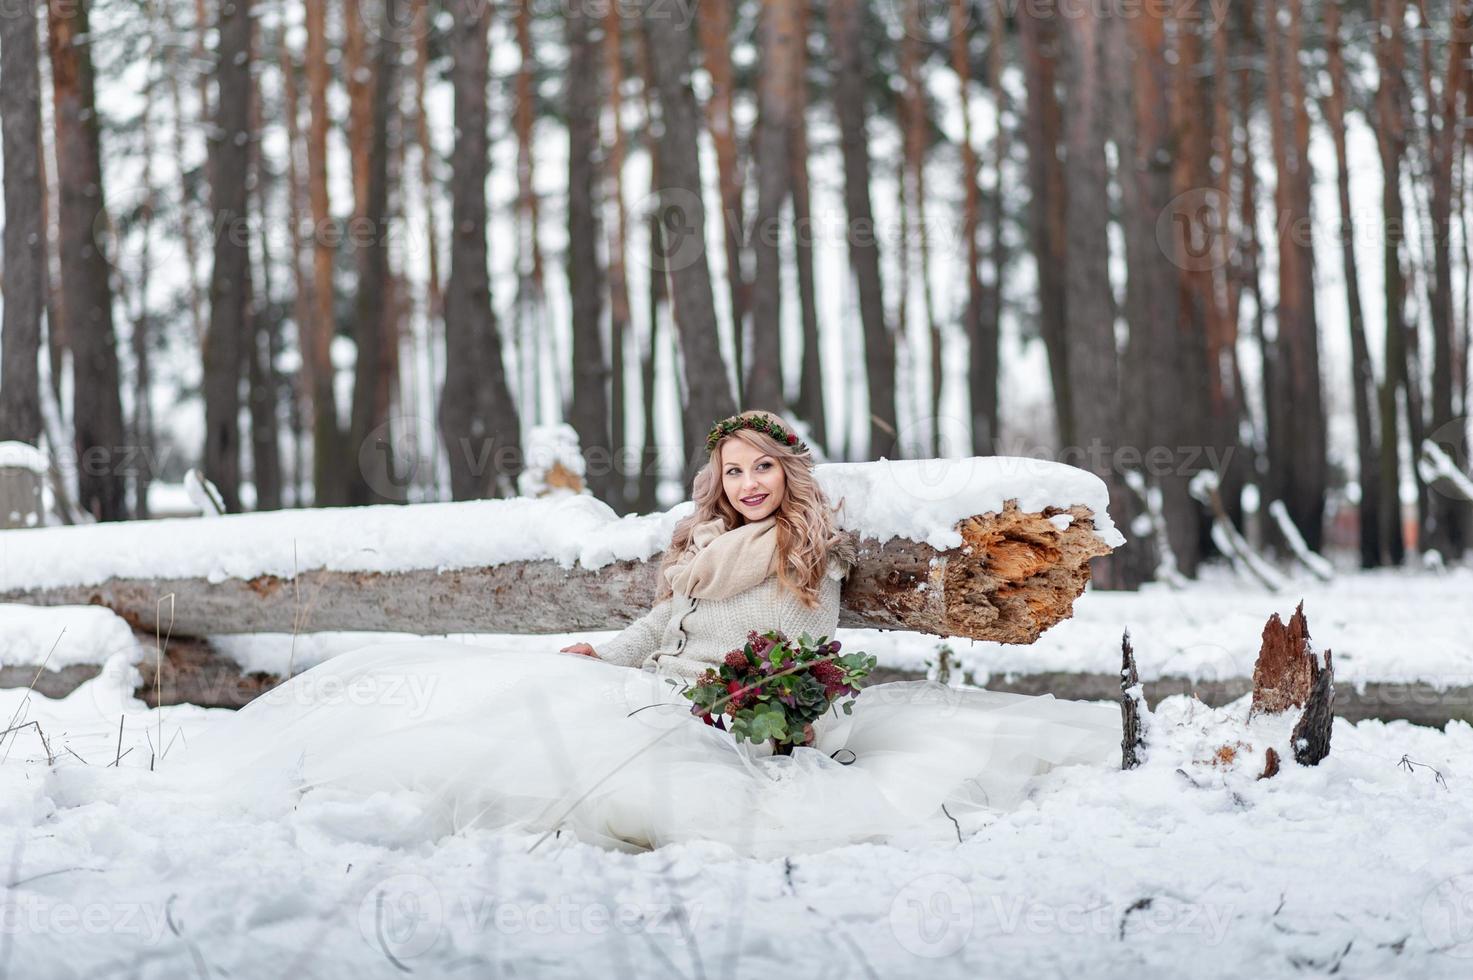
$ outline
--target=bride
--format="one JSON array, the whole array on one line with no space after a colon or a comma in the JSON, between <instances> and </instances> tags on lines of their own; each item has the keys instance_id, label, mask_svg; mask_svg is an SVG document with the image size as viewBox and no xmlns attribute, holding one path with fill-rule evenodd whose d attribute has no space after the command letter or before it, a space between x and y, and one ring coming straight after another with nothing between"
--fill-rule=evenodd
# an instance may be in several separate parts
<instances>
[{"instance_id":1,"label":"bride","mask_svg":"<svg viewBox=\"0 0 1473 980\"><path fill-rule=\"evenodd\" d=\"M812 455L777 415L752 410L724 420L710 430L707 461L694 479L694 511L677 525L662 564L660 596L649 612L597 648L580 642L554 652L526 636L499 650L442 640L381 643L337 656L288 680L195 739L182 768L246 805L281 805L311 791L360 796L382 790L419 793L404 835L433 837L477 826L537 835L533 847L555 835L631 852L694 839L721 842L741 854L770 857L863 842L959 839L993 814L1025 800L1034 777L1060 764L1119 765L1119 714L1113 706L964 688L919 679L862 687L848 715L832 707L788 756L744 741L693 716L681 690L756 630L831 638L837 626L841 583L856 556L813 475Z\"/></svg>"}]
</instances>

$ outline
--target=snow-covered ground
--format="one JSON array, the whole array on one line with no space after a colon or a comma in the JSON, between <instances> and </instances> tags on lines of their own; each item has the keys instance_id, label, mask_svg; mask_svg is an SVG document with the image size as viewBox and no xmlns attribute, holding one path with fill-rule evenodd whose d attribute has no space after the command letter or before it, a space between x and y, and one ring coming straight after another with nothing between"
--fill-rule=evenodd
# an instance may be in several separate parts
<instances>
[{"instance_id":1,"label":"snow-covered ground","mask_svg":"<svg viewBox=\"0 0 1473 980\"><path fill-rule=\"evenodd\" d=\"M62 701L0 690L0 729L22 724L0 746L0 976L284 976L447 975L757 977L780 971L802 976L1303 975L1467 977L1473 956L1473 727L1336 721L1330 757L1313 769L1287 761L1276 778L1257 780L1269 743L1286 756L1286 731L1271 719L1245 724L1246 702L1215 710L1182 696L1157 706L1147 764L1132 772L1070 768L1041 776L1033 800L958 841L913 840L771 861L738 858L717 845L680 845L641 855L613 854L561 838L528 852L534 838L480 831L430 842L405 836L415 797L385 794L358 800L317 793L269 821L161 790L154 772L224 712L179 705L153 712L129 697L133 651ZM1144 675L1248 667L1268 612L1289 613L1300 595L1272 595L1220 580L1181 592L1087 593L1072 619L1022 649L949 641L966 665L983 670L1116 670L1120 630L1130 626ZM1302 589L1316 646L1334 648L1339 676L1450 677L1467 672L1469 572L1440 575L1375 574ZM884 664L920 666L937 649L935 638L847 630L846 645L879 653ZM297 667L372 639L359 633L297 638ZM8 663L21 663L18 651L56 641L32 627L5 631ZM236 654L279 658L288 637L237 639ZM467 643L563 643L552 637L463 637ZM104 614L90 610L91 637L110 638ZM0 621L21 623L12 606Z\"/></svg>"}]
</instances>

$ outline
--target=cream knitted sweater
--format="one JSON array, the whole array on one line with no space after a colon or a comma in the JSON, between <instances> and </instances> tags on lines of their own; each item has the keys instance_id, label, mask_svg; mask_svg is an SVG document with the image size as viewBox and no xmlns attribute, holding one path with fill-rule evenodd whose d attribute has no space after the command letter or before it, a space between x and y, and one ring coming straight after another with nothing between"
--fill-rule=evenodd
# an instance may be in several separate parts
<instances>
[{"instance_id":1,"label":"cream knitted sweater","mask_svg":"<svg viewBox=\"0 0 1473 980\"><path fill-rule=\"evenodd\" d=\"M781 585L775 572L757 585L724 599L696 599L677 593L655 604L651 610L616 635L595 647L599 658L611 663L670 674L694 682L708 667L719 664L728 652L741 647L749 630L779 629L795 641L805 631L814 639L833 636L837 627L841 584L848 570L839 558L831 558L819 592L819 604L810 610L792 592Z\"/></svg>"}]
</instances>

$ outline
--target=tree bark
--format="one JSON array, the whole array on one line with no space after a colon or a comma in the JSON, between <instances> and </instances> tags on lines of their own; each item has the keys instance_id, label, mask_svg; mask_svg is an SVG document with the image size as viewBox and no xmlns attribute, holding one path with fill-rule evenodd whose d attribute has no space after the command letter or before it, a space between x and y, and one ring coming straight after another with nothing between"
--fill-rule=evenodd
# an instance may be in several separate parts
<instances>
[{"instance_id":1,"label":"tree bark","mask_svg":"<svg viewBox=\"0 0 1473 980\"><path fill-rule=\"evenodd\" d=\"M1400 496L1398 389L1405 387L1405 287L1401 264L1401 242L1404 236L1404 220L1400 186L1402 158L1406 148L1402 94L1402 42L1403 0L1376 0L1374 21L1381 27L1376 33L1375 49L1379 80L1376 96L1377 141L1383 170L1382 217L1386 231L1383 244L1383 275L1386 317L1383 364L1384 377L1380 391L1381 497L1380 525L1384 543L1384 557L1389 564L1400 565L1405 555Z\"/></svg>"},{"instance_id":2,"label":"tree bark","mask_svg":"<svg viewBox=\"0 0 1473 980\"><path fill-rule=\"evenodd\" d=\"M52 74L59 205L58 222L62 301L57 304L62 321L60 333L73 353L73 420L79 509L104 522L127 518L124 458L127 450L122 418L110 262L96 241L96 230L107 226L98 123L96 110L87 3L82 0L49 0L48 37Z\"/></svg>"},{"instance_id":3,"label":"tree bark","mask_svg":"<svg viewBox=\"0 0 1473 980\"><path fill-rule=\"evenodd\" d=\"M746 321L752 297L742 262L745 222L743 199L744 176L739 155L733 107L736 84L731 56L733 0L715 0L699 8L695 17L703 63L711 82L711 96L705 104L706 121L716 155L726 262L726 275L729 298L738 404L753 405L744 389L748 369L745 346ZM671 17L668 9L653 15Z\"/></svg>"},{"instance_id":4,"label":"tree bark","mask_svg":"<svg viewBox=\"0 0 1473 980\"><path fill-rule=\"evenodd\" d=\"M306 569L290 579L265 572L248 579L160 578L115 579L96 584L0 592L0 601L39 605L92 604L108 606L137 628L171 627L174 637L253 632L379 631L544 633L620 628L655 600L661 552L640 561L622 559L596 569L566 568L549 558L450 570L420 569L389 573ZM857 540L859 560L844 582L839 627L896 629L1024 644L1072 613L1072 605L1091 577L1090 561L1109 552L1093 530L1093 514L1084 506L1023 513L1012 500L1001 510L959 520L960 547L942 550L903 538ZM168 621L161 624L159 596L170 593L177 598L161 607ZM1073 519L1062 531L1051 519L1063 515ZM258 530L265 515L250 515Z\"/></svg>"},{"instance_id":5,"label":"tree bark","mask_svg":"<svg viewBox=\"0 0 1473 980\"><path fill-rule=\"evenodd\" d=\"M757 81L760 108L756 152L758 201L750 236L755 263L751 309L751 360L746 366L746 380L742 390L743 406L783 414L786 410L783 386L781 327L782 316L781 217L790 186L790 134L792 123L791 91L794 77L795 47L801 42L800 19L795 0L762 0L760 24L761 69Z\"/></svg>"},{"instance_id":6,"label":"tree bark","mask_svg":"<svg viewBox=\"0 0 1473 980\"><path fill-rule=\"evenodd\" d=\"M691 84L691 27L678 25L667 10L647 9L641 22L649 43L650 62L660 110L660 128L655 138L661 182L658 210L664 244L659 272L667 274L684 368L683 410L686 468L683 481L688 489L695 472L705 461L704 438L713 423L735 413L736 403L719 346L711 277L704 243L706 218L702 197L698 147L699 120ZM655 0L643 0L651 8Z\"/></svg>"},{"instance_id":7,"label":"tree bark","mask_svg":"<svg viewBox=\"0 0 1473 980\"><path fill-rule=\"evenodd\" d=\"M871 180L864 86L866 64L862 41L865 6L857 0L831 0L828 11L833 63L833 100L840 127L840 145L844 163L844 187L850 267L857 280L863 335L869 415L868 456L898 458L895 382L895 339L886 321L877 235L870 195Z\"/></svg>"},{"instance_id":8,"label":"tree bark","mask_svg":"<svg viewBox=\"0 0 1473 980\"><path fill-rule=\"evenodd\" d=\"M824 382L820 346L821 342L816 297L817 289L813 245L815 236L808 165L809 141L806 114L808 103L808 47L812 11L809 4L799 3L799 36L794 46L793 73L790 83L792 99L789 157L792 198L794 243L803 343L798 400L794 411L807 425L814 443L829 451L827 417L823 394Z\"/></svg>"},{"instance_id":9,"label":"tree bark","mask_svg":"<svg viewBox=\"0 0 1473 980\"><path fill-rule=\"evenodd\" d=\"M1357 440L1357 476L1361 498L1358 506L1360 558L1362 568L1372 568L1382 563L1380 460L1372 408L1376 385L1365 328L1355 248L1355 226L1350 194L1349 163L1346 136L1347 79L1341 37L1341 11L1344 0L1330 0L1325 6L1325 26L1330 90L1324 106L1336 153L1342 263L1345 275L1351 354L1351 380Z\"/></svg>"},{"instance_id":10,"label":"tree bark","mask_svg":"<svg viewBox=\"0 0 1473 980\"><path fill-rule=\"evenodd\" d=\"M625 254L628 242L627 215L623 191L623 175L627 151L622 93L625 75L622 20L616 5L610 4L604 18L603 52L612 138L604 164L605 192L613 203L614 218L607 230L609 264L608 275L610 306L610 400L611 504L620 515L629 512L631 476L627 471L626 424L631 389L626 382L627 351L633 338Z\"/></svg>"},{"instance_id":11,"label":"tree bark","mask_svg":"<svg viewBox=\"0 0 1473 980\"><path fill-rule=\"evenodd\" d=\"M485 189L489 164L487 94L489 66L489 6L476 0L455 0L451 43L456 141L451 155L453 232L450 275L445 295L446 369L439 410L439 427L449 457L452 497L457 500L512 493L520 466L520 424L507 382L501 354L501 343L491 305L487 260L487 206Z\"/></svg>"},{"instance_id":12,"label":"tree bark","mask_svg":"<svg viewBox=\"0 0 1473 980\"><path fill-rule=\"evenodd\" d=\"M1431 230L1433 249L1433 287L1430 308L1434 345L1429 432L1452 459L1466 459L1468 419L1455 416L1454 381L1457 353L1452 280L1452 239L1453 181L1455 156L1464 146L1459 132L1473 103L1473 93L1467 91L1469 76L1470 36L1473 32L1473 0L1451 0L1451 28L1440 105L1429 89L1428 100ZM1451 561L1459 561L1473 540L1473 508L1458 495L1439 491L1430 494L1429 543Z\"/></svg>"},{"instance_id":13,"label":"tree bark","mask_svg":"<svg viewBox=\"0 0 1473 980\"><path fill-rule=\"evenodd\" d=\"M613 503L609 382L613 371L604 349L602 323L604 278L600 265L598 244L600 233L598 183L599 117L601 98L599 49L593 16L575 3L565 16L569 57L564 94L568 133L568 276L572 302L572 367L573 387L569 420L578 434L584 459L587 485L595 497Z\"/></svg>"},{"instance_id":14,"label":"tree bark","mask_svg":"<svg viewBox=\"0 0 1473 980\"><path fill-rule=\"evenodd\" d=\"M1083 14L1064 19L1064 34L1067 49L1065 138L1068 158L1066 261L1069 271L1065 299L1070 315L1067 365L1073 415L1071 429L1083 454L1081 465L1098 476L1109 486L1111 515L1128 520L1135 507L1121 473L1115 471L1113 452L1122 430L1114 300L1108 275L1108 178L1105 154L1106 92L1104 33L1106 15ZM1101 565L1100 584L1107 588L1136 588L1141 582L1140 562L1127 552Z\"/></svg>"},{"instance_id":15,"label":"tree bark","mask_svg":"<svg viewBox=\"0 0 1473 980\"><path fill-rule=\"evenodd\" d=\"M1308 150L1308 116L1304 105L1305 91L1298 60L1302 37L1300 0L1273 0L1267 8L1268 96L1277 178L1275 191L1279 293L1276 315L1277 335L1272 351L1274 387L1267 392L1270 404L1268 436L1269 457L1268 500L1281 499L1311 550L1322 548L1324 503L1327 486L1326 425L1320 379L1314 286L1310 204L1312 176ZM1288 31L1279 29L1278 10L1288 9Z\"/></svg>"},{"instance_id":16,"label":"tree bark","mask_svg":"<svg viewBox=\"0 0 1473 980\"><path fill-rule=\"evenodd\" d=\"M343 458L344 439L339 423L331 349L336 332L334 265L336 236L331 211L327 167L327 145L330 122L326 97L330 80L326 19L327 0L305 0L306 60L310 122L307 140L307 164L313 255L313 317L306 329L308 344L304 362L311 374L313 441L313 479L314 503L319 506L336 506L347 502L346 469Z\"/></svg>"},{"instance_id":17,"label":"tree bark","mask_svg":"<svg viewBox=\"0 0 1473 980\"><path fill-rule=\"evenodd\" d=\"M34 3L18 3L0 19L0 119L3 123L4 190L3 271L3 323L0 333L0 441L16 440L38 446L42 430L38 363L41 321L45 300L46 250L47 236L42 214L41 131L37 28Z\"/></svg>"},{"instance_id":18,"label":"tree bark","mask_svg":"<svg viewBox=\"0 0 1473 980\"><path fill-rule=\"evenodd\" d=\"M210 287L210 318L204 353L206 418L204 455L205 475L219 490L228 513L240 511L241 436L239 426L242 353L249 350L252 336L250 301L247 194L250 151L250 117L252 97L250 0L234 0L220 9L216 63L215 137L210 146L211 197L214 225L214 261Z\"/></svg>"},{"instance_id":19,"label":"tree bark","mask_svg":"<svg viewBox=\"0 0 1473 980\"><path fill-rule=\"evenodd\" d=\"M354 330L357 349L348 459L349 504L360 505L404 501L404 488L394 470L393 454L386 441L389 403L384 367L397 342L393 330L392 303L387 299L390 276L388 248L389 232L388 195L389 131L397 98L399 48L396 0L383 0L383 20L376 51L369 128L361 133L366 151L367 184L355 231L358 280L354 316Z\"/></svg>"},{"instance_id":20,"label":"tree bark","mask_svg":"<svg viewBox=\"0 0 1473 980\"><path fill-rule=\"evenodd\" d=\"M962 235L965 244L967 299L962 316L969 347L968 386L971 404L972 453L978 455L995 453L998 434L998 369L999 339L994 324L987 321L988 296L982 279L980 160L975 145L971 116L971 78L967 0L950 0L951 64L957 80L962 123L962 137L960 151L963 198ZM1002 57L1002 42L994 21L989 21L989 64L996 64ZM1001 105L999 101L997 139L1002 139ZM993 3L991 9L997 10L1001 4ZM1001 155L997 159L1000 177ZM996 205L1001 208L1000 195Z\"/></svg>"}]
</instances>

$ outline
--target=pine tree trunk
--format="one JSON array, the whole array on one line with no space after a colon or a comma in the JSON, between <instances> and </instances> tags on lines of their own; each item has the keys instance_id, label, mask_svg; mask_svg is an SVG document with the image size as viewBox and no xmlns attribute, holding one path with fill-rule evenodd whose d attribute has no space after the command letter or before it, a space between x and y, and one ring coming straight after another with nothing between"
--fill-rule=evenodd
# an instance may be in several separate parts
<instances>
[{"instance_id":1,"label":"pine tree trunk","mask_svg":"<svg viewBox=\"0 0 1473 980\"><path fill-rule=\"evenodd\" d=\"M486 186L489 163L487 94L489 66L489 7L477 0L455 0L450 45L456 140L451 157L452 213L454 217L450 272L445 299L446 368L439 409L439 428L448 454L453 499L462 500L512 493L520 466L520 426L503 365L500 339L491 305L486 234L487 216Z\"/></svg>"},{"instance_id":2,"label":"pine tree trunk","mask_svg":"<svg viewBox=\"0 0 1473 980\"><path fill-rule=\"evenodd\" d=\"M870 195L871 180L864 86L867 64L863 48L863 18L867 8L858 0L830 0L829 21L834 67L833 98L840 128L840 142L844 163L844 195L847 217L850 265L857 279L868 392L869 428L868 454L872 458L898 456L896 403L895 340L886 322L878 243Z\"/></svg>"},{"instance_id":3,"label":"pine tree trunk","mask_svg":"<svg viewBox=\"0 0 1473 980\"><path fill-rule=\"evenodd\" d=\"M813 221L808 163L809 143L806 115L808 100L808 45L812 12L809 4L799 3L799 37L794 47L793 76L790 82L793 101L790 135L789 160L792 197L794 242L803 342L799 393L795 412L807 425L814 442L829 452L827 417L823 396L824 380L820 347L821 342L817 309Z\"/></svg>"},{"instance_id":4,"label":"pine tree trunk","mask_svg":"<svg viewBox=\"0 0 1473 980\"><path fill-rule=\"evenodd\" d=\"M607 232L609 261L610 327L610 362L612 373L610 384L611 456L614 463L611 469L611 504L619 515L628 513L630 505L630 475L627 471L625 430L631 388L626 383L627 348L633 338L625 254L628 242L627 215L623 192L623 174L627 151L623 117L622 89L624 81L623 38L622 21L616 5L610 4L604 18L603 54L613 139L606 156L604 173L606 192L614 205L614 219Z\"/></svg>"},{"instance_id":5,"label":"pine tree trunk","mask_svg":"<svg viewBox=\"0 0 1473 980\"><path fill-rule=\"evenodd\" d=\"M251 71L251 17L249 0L239 0L222 8L218 25L216 65L215 134L210 146L211 198L214 221L214 261L210 287L210 318L204 354L206 419L204 456L206 477L218 488L229 513L240 511L241 436L239 426L242 354L251 350L253 334L250 305L247 190L250 165Z\"/></svg>"},{"instance_id":6,"label":"pine tree trunk","mask_svg":"<svg viewBox=\"0 0 1473 980\"><path fill-rule=\"evenodd\" d=\"M1017 15L1028 101L1024 124L1029 159L1030 231L1038 282L1039 330L1047 350L1058 434L1062 447L1078 444L1071 426L1074 418L1066 342L1066 191L1063 167L1057 155L1061 134L1061 108L1055 92L1059 41L1059 22L1047 8L1022 8Z\"/></svg>"},{"instance_id":7,"label":"pine tree trunk","mask_svg":"<svg viewBox=\"0 0 1473 980\"><path fill-rule=\"evenodd\" d=\"M78 507L101 521L126 519L126 482L122 468L126 437L123 430L110 265L104 251L96 246L95 230L106 226L99 134L86 3L81 0L49 0L48 35L52 73L59 207L58 220L61 291L57 304L63 324L60 331L73 355L73 420L78 479Z\"/></svg>"},{"instance_id":8,"label":"pine tree trunk","mask_svg":"<svg viewBox=\"0 0 1473 980\"><path fill-rule=\"evenodd\" d=\"M178 187L180 212L178 223L178 231L184 252L190 325L195 343L202 347L205 330L205 297L199 281L199 248L191 215L195 211L196 203L190 180L181 180ZM197 124L199 120L186 118L181 89L181 78L186 62L176 55L172 57L164 74L172 119L172 144L176 162L182 168L187 157L185 139L186 128L191 124ZM174 15L175 6L167 3L159 3L164 28L171 37L180 31Z\"/></svg>"},{"instance_id":9,"label":"pine tree trunk","mask_svg":"<svg viewBox=\"0 0 1473 980\"><path fill-rule=\"evenodd\" d=\"M543 420L543 395L544 357L553 340L546 319L545 269L541 245L539 197L534 186L534 124L537 116L535 86L537 67L531 31L532 17L532 0L517 0L514 26L520 58L516 77L513 122L517 140L517 289L513 338L522 368L518 393L524 416L531 425ZM565 415L571 409L558 395L558 406ZM557 385L558 371L553 371L553 385Z\"/></svg>"},{"instance_id":10,"label":"pine tree trunk","mask_svg":"<svg viewBox=\"0 0 1473 980\"><path fill-rule=\"evenodd\" d=\"M746 236L743 197L744 178L739 157L733 108L736 85L731 57L732 10L736 0L713 0L699 8L694 18L704 65L711 81L711 95L705 106L706 122L716 154L724 234L727 285L729 293L738 405L747 406L750 399L743 386L748 370L745 338L747 317L753 298L742 266L742 248ZM671 17L670 9L656 8L651 16Z\"/></svg>"},{"instance_id":11,"label":"pine tree trunk","mask_svg":"<svg viewBox=\"0 0 1473 980\"><path fill-rule=\"evenodd\" d=\"M957 78L962 123L961 168L963 199L962 235L965 243L967 268L967 299L963 314L963 323L969 346L968 386L971 402L972 453L988 456L997 450L998 374L997 364L999 341L994 325L986 321L987 297L981 274L981 215L980 160L975 146L970 95L971 78L967 5L965 0L950 0L951 67ZM996 71L1003 54L1001 37L993 20L989 25L989 61ZM999 111L998 139L1002 136L1001 115ZM994 3L990 9L997 10L1001 5Z\"/></svg>"},{"instance_id":12,"label":"pine tree trunk","mask_svg":"<svg viewBox=\"0 0 1473 980\"><path fill-rule=\"evenodd\" d=\"M1325 113L1336 151L1342 263L1346 282L1348 324L1351 346L1351 380L1357 439L1357 480L1360 488L1359 517L1360 562L1363 568L1373 568L1382 562L1380 462L1372 406L1376 390L1365 327L1355 248L1355 226L1350 194L1350 178L1346 134L1347 81L1341 38L1341 10L1344 0L1330 0L1325 6L1325 26L1330 88L1325 104Z\"/></svg>"},{"instance_id":13,"label":"pine tree trunk","mask_svg":"<svg viewBox=\"0 0 1473 980\"><path fill-rule=\"evenodd\" d=\"M1455 417L1454 380L1457 349L1453 309L1452 264L1452 222L1454 157L1462 148L1459 132L1473 103L1473 93L1467 92L1470 35L1473 31L1473 4L1468 0L1451 0L1452 22L1440 106L1429 91L1428 123L1437 127L1428 134L1431 174L1431 227L1433 247L1433 284L1430 313L1434 340L1430 425L1430 435L1453 460L1467 458L1467 419ZM1429 547L1438 549L1449 561L1459 561L1473 540L1473 508L1455 492L1436 491L1429 495Z\"/></svg>"},{"instance_id":14,"label":"pine tree trunk","mask_svg":"<svg viewBox=\"0 0 1473 980\"><path fill-rule=\"evenodd\" d=\"M699 116L689 79L692 65L690 27L677 24L665 10L646 10L641 24L649 40L649 55L660 108L660 130L656 138L658 165L661 176L658 212L664 239L661 268L668 277L686 384L683 408L686 468L683 482L688 489L695 472L705 461L704 438L712 423L736 413L736 404L719 346L711 277L704 246L706 217L702 200L698 152Z\"/></svg>"},{"instance_id":15,"label":"pine tree trunk","mask_svg":"<svg viewBox=\"0 0 1473 980\"><path fill-rule=\"evenodd\" d=\"M1402 101L1402 57L1401 34L1404 13L1403 0L1376 0L1375 21L1382 27L1376 34L1375 47L1379 81L1376 97L1377 138L1383 173L1382 216L1384 222L1383 273L1386 316L1383 383L1380 390L1381 498L1380 522L1387 562L1399 567L1405 556L1400 497L1398 389L1404 387L1405 290L1400 253L1404 222L1400 185L1402 159L1406 148Z\"/></svg>"},{"instance_id":16,"label":"pine tree trunk","mask_svg":"<svg viewBox=\"0 0 1473 980\"><path fill-rule=\"evenodd\" d=\"M38 364L42 312L44 308L47 236L42 211L40 86L35 5L21 2L0 18L0 120L3 124L4 195L3 262L3 323L0 332L0 441L14 440L38 446L42 429Z\"/></svg>"},{"instance_id":17,"label":"pine tree trunk","mask_svg":"<svg viewBox=\"0 0 1473 980\"><path fill-rule=\"evenodd\" d=\"M578 435L585 461L587 486L598 499L611 503L612 474L609 383L611 371L602 340L603 282L598 245L600 234L598 191L599 114L601 101L599 48L592 16L575 3L565 16L569 57L564 93L568 132L568 275L572 304L572 393L569 420Z\"/></svg>"},{"instance_id":18,"label":"pine tree trunk","mask_svg":"<svg viewBox=\"0 0 1473 980\"><path fill-rule=\"evenodd\" d=\"M762 0L760 26L761 69L757 81L760 111L755 152L758 190L757 210L749 233L756 266L751 301L751 357L742 391L744 407L784 413L786 409L783 386L781 331L782 312L781 221L783 206L788 195L791 166L789 159L792 109L789 99L794 77L794 48L802 41L796 0Z\"/></svg>"},{"instance_id":19,"label":"pine tree trunk","mask_svg":"<svg viewBox=\"0 0 1473 980\"><path fill-rule=\"evenodd\" d=\"M390 408L384 368L394 344L392 306L388 292L390 277L388 247L389 131L397 98L397 65L400 53L397 24L397 0L382 0L383 16L372 75L371 114L366 131L360 130L367 149L367 184L360 208L355 255L358 279L354 311L354 332L357 349L348 457L349 504L361 505L405 500L403 488L395 471L386 428Z\"/></svg>"},{"instance_id":20,"label":"pine tree trunk","mask_svg":"<svg viewBox=\"0 0 1473 980\"><path fill-rule=\"evenodd\" d=\"M1277 221L1279 298L1276 313L1277 335L1273 348L1275 388L1268 391L1273 409L1269 414L1269 500L1281 499L1309 548L1318 551L1323 539L1324 500L1327 488L1326 424L1320 380L1313 272L1313 242L1303 230L1310 227L1311 176L1305 92L1298 60L1302 37L1300 0L1272 0L1265 32L1270 65L1268 95L1277 178L1275 193ZM1278 10L1288 7L1288 31L1279 29Z\"/></svg>"},{"instance_id":21,"label":"pine tree trunk","mask_svg":"<svg viewBox=\"0 0 1473 980\"><path fill-rule=\"evenodd\" d=\"M1185 575L1194 572L1198 504L1187 494L1187 480L1173 465L1163 472L1149 467L1158 447L1175 448L1192 442L1182 412L1191 389L1206 382L1202 368L1189 374L1182 329L1178 324L1184 294L1178 283L1190 239L1202 233L1195 207L1182 214L1192 223L1171 225L1173 253L1164 256L1157 232L1158 217L1173 206L1173 150L1177 137L1172 109L1173 75L1167 37L1168 11L1147 5L1136 18L1110 26L1120 48L1128 42L1133 61L1120 49L1113 61L1120 72L1114 89L1126 97L1131 122L1119 127L1124 136L1121 156L1124 233L1128 271L1125 312L1131 329L1124 360L1125 424L1129 440L1139 449L1148 484L1159 487L1170 547Z\"/></svg>"},{"instance_id":22,"label":"pine tree trunk","mask_svg":"<svg viewBox=\"0 0 1473 980\"><path fill-rule=\"evenodd\" d=\"M280 68L283 80L283 113L286 118L287 140L286 180L288 185L288 203L290 252L293 292L292 316L296 327L298 349L302 359L295 376L288 415L292 433L293 456L292 469L293 506L302 507L305 496L303 409L310 412L313 305L312 284L302 232L310 217L308 188L301 164L306 155L300 126L301 112L300 70L294 53L283 38L280 50Z\"/></svg>"},{"instance_id":23,"label":"pine tree trunk","mask_svg":"<svg viewBox=\"0 0 1473 980\"><path fill-rule=\"evenodd\" d=\"M330 122L327 99L330 78L326 18L327 0L306 0L305 19L307 42L306 61L310 122L307 140L307 174L313 233L313 317L307 328L311 355L303 359L311 373L313 436L313 501L320 507L346 504L347 492L342 433L339 424L331 348L337 330L334 279L335 240L327 173L327 145Z\"/></svg>"},{"instance_id":24,"label":"pine tree trunk","mask_svg":"<svg viewBox=\"0 0 1473 980\"><path fill-rule=\"evenodd\" d=\"M643 423L641 461L636 509L640 513L649 513L658 509L659 457L655 426L656 351L659 345L661 321L669 299L668 286L662 259L666 248L661 229L661 216L657 209L648 214L648 325L645 343L640 352L640 368ZM662 183L654 126L655 83L648 35L641 31L636 34L644 124L641 128L646 154L650 161L650 185L648 199L654 200Z\"/></svg>"},{"instance_id":25,"label":"pine tree trunk","mask_svg":"<svg viewBox=\"0 0 1473 980\"><path fill-rule=\"evenodd\" d=\"M1103 17L1090 13L1064 18L1062 35L1067 53L1065 77L1065 138L1068 161L1066 260L1069 271L1064 302L1070 312L1068 377L1073 415L1071 430L1085 451L1080 465L1096 473L1109 486L1111 516L1128 522L1134 509L1121 475L1115 471L1111 454L1097 455L1094 449L1116 447L1122 427L1113 295L1108 274L1108 177L1105 153L1106 125L1106 72ZM1134 588L1141 583L1138 565L1122 553L1105 561L1096 572L1096 582L1104 588Z\"/></svg>"},{"instance_id":26,"label":"pine tree trunk","mask_svg":"<svg viewBox=\"0 0 1473 980\"><path fill-rule=\"evenodd\" d=\"M271 217L268 203L274 179L271 168L264 164L260 138L263 131L264 95L258 73L253 80L250 116L249 165L253 178L255 205L258 215L258 240L261 259L259 273L251 275L252 289L247 302L250 332L245 336L251 433L252 476L256 497L254 507L257 511L276 510L282 507L282 478L278 411L280 383L275 365L280 346L280 316L273 298L272 273L274 262L269 231ZM253 24L251 62L259 62L259 26Z\"/></svg>"}]
</instances>

